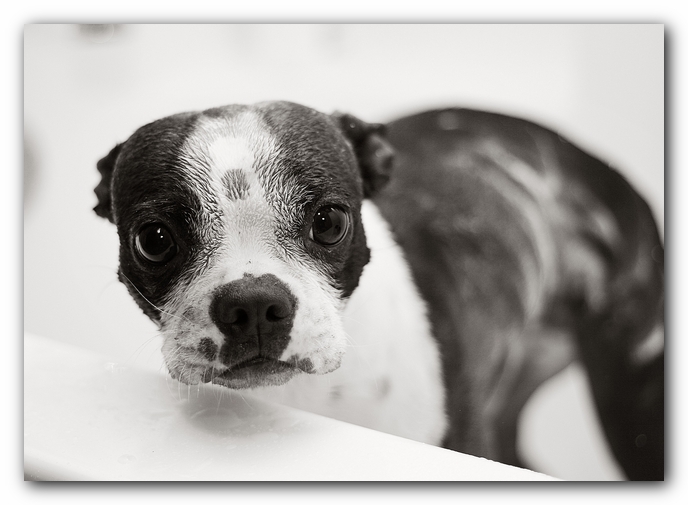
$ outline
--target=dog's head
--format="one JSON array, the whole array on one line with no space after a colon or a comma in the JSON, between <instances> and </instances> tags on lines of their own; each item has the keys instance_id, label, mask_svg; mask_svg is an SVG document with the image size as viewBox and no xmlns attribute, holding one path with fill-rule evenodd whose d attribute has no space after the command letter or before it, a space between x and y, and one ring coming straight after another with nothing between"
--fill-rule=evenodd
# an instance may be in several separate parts
<instances>
[{"instance_id":1,"label":"dog's head","mask_svg":"<svg viewBox=\"0 0 688 505\"><path fill-rule=\"evenodd\" d=\"M338 368L346 346L340 311L355 288L369 255L360 214L362 199L373 194L388 179L392 154L379 125L369 125L349 115L326 115L294 103L276 102L247 106L231 106L171 116L144 126L97 163L102 179L95 191L99 199L94 211L117 225L120 242L119 277L141 308L162 329L164 358L172 376L186 383L212 382L235 388L282 384L298 373L326 373Z\"/></svg>"}]
</instances>

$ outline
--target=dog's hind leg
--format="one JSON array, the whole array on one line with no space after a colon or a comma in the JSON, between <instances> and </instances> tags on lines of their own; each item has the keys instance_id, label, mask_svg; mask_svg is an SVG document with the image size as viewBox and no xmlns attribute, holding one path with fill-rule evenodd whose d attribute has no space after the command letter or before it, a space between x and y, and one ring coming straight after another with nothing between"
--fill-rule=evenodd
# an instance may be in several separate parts
<instances>
[{"instance_id":1,"label":"dog's hind leg","mask_svg":"<svg viewBox=\"0 0 688 505\"><path fill-rule=\"evenodd\" d=\"M587 297L569 305L575 315L573 319L581 359L586 369L601 422L613 452L630 480L664 480L664 251L656 223L646 202L618 173L579 153L571 157L580 171L590 171L588 190L612 213L617 238L598 248L605 258L607 275L601 290L604 295L601 302ZM598 245L588 232L588 243Z\"/></svg>"},{"instance_id":2,"label":"dog's hind leg","mask_svg":"<svg viewBox=\"0 0 688 505\"><path fill-rule=\"evenodd\" d=\"M506 359L503 371L491 391L491 395L486 402L484 417L492 426L499 451L498 460L515 466L528 467L527 463L522 460L517 449L517 444L520 414L530 397L541 384L561 371L575 359L575 348L571 335L564 331L551 328L527 327L511 347L510 352Z\"/></svg>"},{"instance_id":3,"label":"dog's hind leg","mask_svg":"<svg viewBox=\"0 0 688 505\"><path fill-rule=\"evenodd\" d=\"M580 354L585 365L600 418L612 450L630 480L664 480L664 376L663 325L661 318L664 303L655 303L654 310L649 310L646 319L641 323L619 315L616 309L595 317L589 317L581 323L579 336ZM641 343L634 347L628 344L633 341ZM629 301L629 308L633 306Z\"/></svg>"}]
</instances>

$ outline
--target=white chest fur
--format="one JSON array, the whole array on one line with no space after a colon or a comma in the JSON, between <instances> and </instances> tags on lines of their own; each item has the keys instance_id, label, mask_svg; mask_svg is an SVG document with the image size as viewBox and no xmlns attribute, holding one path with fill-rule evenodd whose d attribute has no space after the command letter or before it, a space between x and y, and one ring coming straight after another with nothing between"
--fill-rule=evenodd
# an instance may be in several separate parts
<instances>
[{"instance_id":1,"label":"white chest fur","mask_svg":"<svg viewBox=\"0 0 688 505\"><path fill-rule=\"evenodd\" d=\"M381 431L432 444L440 444L446 427L443 386L439 353L432 335L424 304L412 280L408 266L399 247L394 241L386 223L375 206L367 201L363 204L362 217L371 254L371 260L364 270L359 285L348 302L343 317L349 341L345 357L339 369L326 375L300 375L282 387L252 390L256 396Z\"/></svg>"}]
</instances>

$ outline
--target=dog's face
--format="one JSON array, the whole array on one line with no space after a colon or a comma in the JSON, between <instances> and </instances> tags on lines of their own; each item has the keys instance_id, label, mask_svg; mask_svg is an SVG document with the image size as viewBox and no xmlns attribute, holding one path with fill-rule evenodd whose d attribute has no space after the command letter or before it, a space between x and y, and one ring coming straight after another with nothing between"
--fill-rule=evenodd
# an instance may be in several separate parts
<instances>
[{"instance_id":1,"label":"dog's face","mask_svg":"<svg viewBox=\"0 0 688 505\"><path fill-rule=\"evenodd\" d=\"M235 389L282 384L298 373L326 373L338 368L347 343L340 314L369 257L359 211L363 198L373 193L386 179L392 153L380 135L379 125L368 125L347 115L329 116L295 104L278 102L247 106L232 106L172 116L144 126L97 164L103 179L96 189L99 200L96 213L116 223L120 240L120 278L141 308L162 329L164 358L172 376L186 383L215 382Z\"/></svg>"}]
</instances>

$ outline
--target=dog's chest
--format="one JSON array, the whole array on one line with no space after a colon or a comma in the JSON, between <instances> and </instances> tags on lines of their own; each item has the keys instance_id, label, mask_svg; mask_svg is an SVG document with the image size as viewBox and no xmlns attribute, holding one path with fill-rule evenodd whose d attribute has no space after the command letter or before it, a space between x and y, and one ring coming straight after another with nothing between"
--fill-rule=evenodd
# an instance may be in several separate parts
<instances>
[{"instance_id":1,"label":"dog's chest","mask_svg":"<svg viewBox=\"0 0 688 505\"><path fill-rule=\"evenodd\" d=\"M371 250L371 261L365 268L358 287L349 300L343 316L345 329L348 336L348 347L340 369L325 375L300 375L284 386L252 391L258 396L323 415L393 434L436 445L441 442L446 426L440 357L431 330L424 303L417 292L401 250L394 241L386 224L373 204L365 201L362 213L368 244Z\"/></svg>"}]
</instances>

